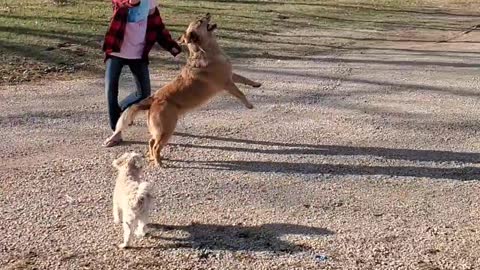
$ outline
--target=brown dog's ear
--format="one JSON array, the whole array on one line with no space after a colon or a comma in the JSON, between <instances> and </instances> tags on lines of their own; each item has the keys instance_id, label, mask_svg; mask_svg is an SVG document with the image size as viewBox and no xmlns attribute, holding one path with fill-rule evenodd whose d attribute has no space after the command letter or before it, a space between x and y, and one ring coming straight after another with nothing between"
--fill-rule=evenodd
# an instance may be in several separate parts
<instances>
[{"instance_id":1,"label":"brown dog's ear","mask_svg":"<svg viewBox=\"0 0 480 270\"><path fill-rule=\"evenodd\" d=\"M189 32L187 35L186 33L185 40L187 44L190 43L198 43L198 42L200 39L198 35L194 32Z\"/></svg>"}]
</instances>

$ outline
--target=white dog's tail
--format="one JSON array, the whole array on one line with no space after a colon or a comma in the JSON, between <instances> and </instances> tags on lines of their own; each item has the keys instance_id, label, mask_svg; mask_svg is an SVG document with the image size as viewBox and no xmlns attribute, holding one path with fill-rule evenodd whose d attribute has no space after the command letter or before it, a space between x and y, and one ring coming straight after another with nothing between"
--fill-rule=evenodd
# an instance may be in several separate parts
<instances>
[{"instance_id":1,"label":"white dog's tail","mask_svg":"<svg viewBox=\"0 0 480 270\"><path fill-rule=\"evenodd\" d=\"M123 112L117 122L116 127L114 134L118 134L119 133L126 129L127 126L132 124L135 118L139 111L146 110L150 109L152 102L153 104L154 98L151 96L145 99L144 99L136 104L132 105Z\"/></svg>"},{"instance_id":2,"label":"white dog's tail","mask_svg":"<svg viewBox=\"0 0 480 270\"><path fill-rule=\"evenodd\" d=\"M151 199L150 188L150 184L147 182L141 182L138 187L138 188L135 199L135 203L133 207L135 209L141 209L147 207L148 207L149 203Z\"/></svg>"}]
</instances>

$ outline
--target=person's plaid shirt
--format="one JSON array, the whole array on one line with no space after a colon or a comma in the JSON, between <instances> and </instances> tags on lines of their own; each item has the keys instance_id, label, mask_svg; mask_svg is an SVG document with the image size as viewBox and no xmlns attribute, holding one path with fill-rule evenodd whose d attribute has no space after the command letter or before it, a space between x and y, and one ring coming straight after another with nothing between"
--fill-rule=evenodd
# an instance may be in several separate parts
<instances>
[{"instance_id":1,"label":"person's plaid shirt","mask_svg":"<svg viewBox=\"0 0 480 270\"><path fill-rule=\"evenodd\" d=\"M129 4L129 0L112 0L114 11L113 17L112 18L103 43L103 50L108 58L110 53L115 52L120 52L125 32L126 25L127 23L128 9L133 6ZM181 52L181 48L175 40L173 40L169 32L166 28L161 18L158 8L155 8L154 13L148 16L146 36L145 39L145 45L142 56L142 59L148 61L148 54L153 47L156 41L166 50L170 52L174 56ZM171 50L174 48L178 49L176 53Z\"/></svg>"}]
</instances>

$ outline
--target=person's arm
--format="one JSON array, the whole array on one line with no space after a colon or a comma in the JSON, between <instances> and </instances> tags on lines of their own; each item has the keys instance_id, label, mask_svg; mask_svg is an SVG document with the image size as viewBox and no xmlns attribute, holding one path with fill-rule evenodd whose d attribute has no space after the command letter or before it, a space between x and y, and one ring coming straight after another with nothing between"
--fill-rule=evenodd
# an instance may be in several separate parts
<instances>
[{"instance_id":1,"label":"person's arm","mask_svg":"<svg viewBox=\"0 0 480 270\"><path fill-rule=\"evenodd\" d=\"M150 16L158 16L157 29L157 41L161 47L168 51L174 56L178 55L182 50L181 49L181 48L176 41L172 38L170 33L164 24L161 18L157 7L156 9L155 7L154 14Z\"/></svg>"},{"instance_id":2,"label":"person's arm","mask_svg":"<svg viewBox=\"0 0 480 270\"><path fill-rule=\"evenodd\" d=\"M154 14L156 9L157 9L156 0L150 0L150 4L149 8L150 8L149 12L149 16L153 15Z\"/></svg>"}]
</instances>

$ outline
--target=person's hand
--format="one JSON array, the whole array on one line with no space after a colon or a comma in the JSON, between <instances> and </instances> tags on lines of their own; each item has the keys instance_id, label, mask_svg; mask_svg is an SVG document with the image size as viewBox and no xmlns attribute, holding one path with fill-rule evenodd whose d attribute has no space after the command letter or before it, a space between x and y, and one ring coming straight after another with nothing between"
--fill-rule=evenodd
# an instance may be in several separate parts
<instances>
[{"instance_id":1,"label":"person's hand","mask_svg":"<svg viewBox=\"0 0 480 270\"><path fill-rule=\"evenodd\" d=\"M135 5L139 3L141 1L139 0L129 0L129 2L131 5Z\"/></svg>"},{"instance_id":2,"label":"person's hand","mask_svg":"<svg viewBox=\"0 0 480 270\"><path fill-rule=\"evenodd\" d=\"M178 54L174 56L173 60L175 63L179 63L180 57Z\"/></svg>"},{"instance_id":3,"label":"person's hand","mask_svg":"<svg viewBox=\"0 0 480 270\"><path fill-rule=\"evenodd\" d=\"M173 59L173 63L176 65L178 70L182 69L181 68L180 57L177 53L177 55L175 55Z\"/></svg>"},{"instance_id":4,"label":"person's hand","mask_svg":"<svg viewBox=\"0 0 480 270\"><path fill-rule=\"evenodd\" d=\"M177 48L172 48L171 52L173 52L171 53L175 55L175 59L176 57L180 52Z\"/></svg>"}]
</instances>

